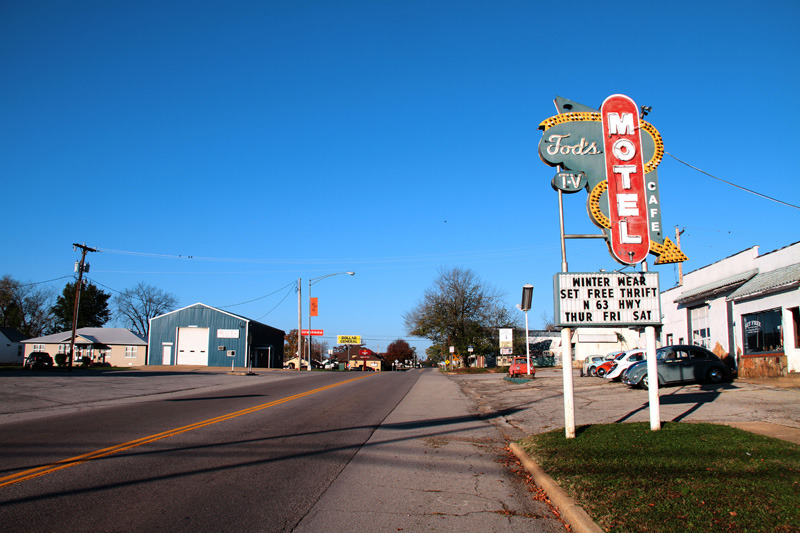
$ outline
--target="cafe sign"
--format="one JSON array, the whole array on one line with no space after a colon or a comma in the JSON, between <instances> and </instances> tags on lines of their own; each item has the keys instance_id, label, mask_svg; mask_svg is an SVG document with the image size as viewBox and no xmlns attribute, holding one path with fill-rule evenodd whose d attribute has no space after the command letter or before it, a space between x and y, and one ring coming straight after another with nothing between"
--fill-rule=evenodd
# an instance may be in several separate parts
<instances>
[{"instance_id":1,"label":"cafe sign","mask_svg":"<svg viewBox=\"0 0 800 533\"><path fill-rule=\"evenodd\" d=\"M591 220L602 229L612 257L622 264L633 265L643 261L649 252L657 256L656 264L682 262L688 258L663 232L657 172L657 167L664 155L664 146L659 132L651 125L639 117L639 109L631 98L620 94L607 97L599 111L559 97L555 98L559 114L542 122L538 127L544 132L539 145L539 156L546 164L559 168L551 183L552 187L565 193L574 193L584 189L588 191L587 207Z\"/></svg>"}]
</instances>

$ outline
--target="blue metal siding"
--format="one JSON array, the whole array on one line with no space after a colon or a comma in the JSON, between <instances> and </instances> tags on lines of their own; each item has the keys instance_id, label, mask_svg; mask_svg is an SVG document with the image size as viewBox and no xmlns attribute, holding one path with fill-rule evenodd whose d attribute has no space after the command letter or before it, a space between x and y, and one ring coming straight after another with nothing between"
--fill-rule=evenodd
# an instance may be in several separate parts
<instances>
[{"instance_id":1,"label":"blue metal siding","mask_svg":"<svg viewBox=\"0 0 800 533\"><path fill-rule=\"evenodd\" d=\"M172 359L171 364L175 364L177 353L177 328L193 326L209 329L208 366L216 367L235 366L244 367L247 363L247 320L201 305L195 305L158 317L153 318L151 322L148 352L148 365L162 365L162 343L172 343ZM239 331L239 338L217 338L217 333L219 329ZM227 350L235 350L236 355L232 358L227 357ZM225 351L220 351L217 346L225 346Z\"/></svg>"}]
</instances>

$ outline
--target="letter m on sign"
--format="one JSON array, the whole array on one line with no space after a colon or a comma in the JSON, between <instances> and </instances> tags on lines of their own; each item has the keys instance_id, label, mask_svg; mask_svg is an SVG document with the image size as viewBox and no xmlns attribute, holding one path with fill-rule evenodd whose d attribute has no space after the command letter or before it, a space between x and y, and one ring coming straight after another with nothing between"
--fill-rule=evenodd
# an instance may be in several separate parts
<instances>
[{"instance_id":1,"label":"letter m on sign","mask_svg":"<svg viewBox=\"0 0 800 533\"><path fill-rule=\"evenodd\" d=\"M606 175L608 187L608 208L610 224L609 235L609 247L614 258L621 263L631 265L638 263L644 260L649 252L650 240L644 173L643 151L639 126L638 108L633 100L626 96L617 94L609 97L603 102L601 109Z\"/></svg>"}]
</instances>

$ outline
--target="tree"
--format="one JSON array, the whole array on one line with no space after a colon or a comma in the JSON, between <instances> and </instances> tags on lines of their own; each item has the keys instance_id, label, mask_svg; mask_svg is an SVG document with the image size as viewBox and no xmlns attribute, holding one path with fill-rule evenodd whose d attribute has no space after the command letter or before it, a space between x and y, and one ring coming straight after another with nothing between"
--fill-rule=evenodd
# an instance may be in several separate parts
<instances>
[{"instance_id":1,"label":"tree","mask_svg":"<svg viewBox=\"0 0 800 533\"><path fill-rule=\"evenodd\" d=\"M106 293L89 281L81 290L78 311L77 328L88 327L102 327L112 316L107 304L111 294ZM67 283L62 293L58 298L53 309L56 328L61 331L66 331L72 329L76 282Z\"/></svg>"},{"instance_id":2,"label":"tree","mask_svg":"<svg viewBox=\"0 0 800 533\"><path fill-rule=\"evenodd\" d=\"M386 360L387 364L392 364L393 360L402 363L407 360L411 360L413 361L416 355L415 351L408 343L408 342L402 339L398 339L389 344L384 355Z\"/></svg>"},{"instance_id":3,"label":"tree","mask_svg":"<svg viewBox=\"0 0 800 533\"><path fill-rule=\"evenodd\" d=\"M297 357L297 328L291 330L285 335L284 354L284 360L289 360ZM320 341L312 338L312 359L321 360L327 356L328 344L326 341ZM303 340L304 349L302 355L304 360L308 358L307 343L309 337L304 335Z\"/></svg>"},{"instance_id":4,"label":"tree","mask_svg":"<svg viewBox=\"0 0 800 533\"><path fill-rule=\"evenodd\" d=\"M0 326L14 328L28 338L34 338L50 332L53 328L52 300L53 296L53 290L46 288L37 288L32 284L22 284L6 274L0 281Z\"/></svg>"},{"instance_id":5,"label":"tree","mask_svg":"<svg viewBox=\"0 0 800 533\"><path fill-rule=\"evenodd\" d=\"M553 317L545 311L543 311L541 318L544 325L544 331L559 331L560 329L555 324Z\"/></svg>"},{"instance_id":6,"label":"tree","mask_svg":"<svg viewBox=\"0 0 800 533\"><path fill-rule=\"evenodd\" d=\"M295 328L286 333L285 337L284 352L284 361L289 360L297 356L297 329Z\"/></svg>"},{"instance_id":7,"label":"tree","mask_svg":"<svg viewBox=\"0 0 800 533\"><path fill-rule=\"evenodd\" d=\"M113 303L116 309L116 315L130 328L146 339L149 334L149 319L175 309L178 303L177 297L154 286L140 282L134 287L123 291L114 297Z\"/></svg>"},{"instance_id":8,"label":"tree","mask_svg":"<svg viewBox=\"0 0 800 533\"><path fill-rule=\"evenodd\" d=\"M405 324L409 334L426 338L448 351L450 346L455 347L455 352L467 365L469 356L468 347L473 346L475 353L489 353L497 350L498 328L517 327L519 320L500 304L505 294L484 283L472 270L455 267L448 270L442 268L432 287L426 291L421 302L413 309L404 315Z\"/></svg>"}]
</instances>

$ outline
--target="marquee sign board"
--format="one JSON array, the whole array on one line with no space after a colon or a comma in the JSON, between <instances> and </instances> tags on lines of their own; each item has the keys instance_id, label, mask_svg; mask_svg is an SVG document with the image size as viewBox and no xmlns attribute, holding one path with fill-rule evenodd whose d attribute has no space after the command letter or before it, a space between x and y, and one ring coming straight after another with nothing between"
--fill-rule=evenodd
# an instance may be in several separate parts
<instances>
[{"instance_id":1,"label":"marquee sign board","mask_svg":"<svg viewBox=\"0 0 800 533\"><path fill-rule=\"evenodd\" d=\"M362 344L361 340L361 336L357 335L337 335L337 344L345 344L358 345Z\"/></svg>"},{"instance_id":2,"label":"marquee sign board","mask_svg":"<svg viewBox=\"0 0 800 533\"><path fill-rule=\"evenodd\" d=\"M539 154L544 163L559 169L551 184L553 188L569 194L585 188L589 193L587 207L591 220L603 230L612 256L621 263L631 265L641 262L650 252L658 257L656 264L680 262L688 260L684 253L663 233L657 171L657 167L664 155L663 141L658 131L650 124L639 118L639 110L634 101L625 95L613 95L605 100L600 111L559 97L555 98L559 114L542 122L538 127L544 132L539 145Z\"/></svg>"},{"instance_id":3,"label":"marquee sign board","mask_svg":"<svg viewBox=\"0 0 800 533\"><path fill-rule=\"evenodd\" d=\"M654 272L607 273L603 272L591 273L559 273L554 276L554 304L556 325L561 327L652 326L661 325L660 295L658 273Z\"/></svg>"}]
</instances>

